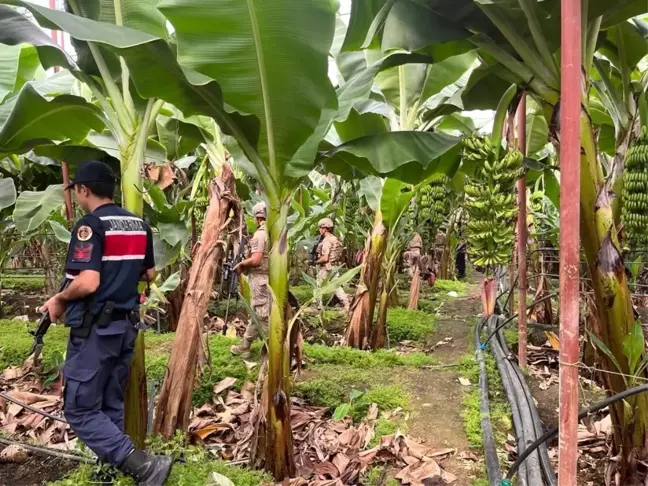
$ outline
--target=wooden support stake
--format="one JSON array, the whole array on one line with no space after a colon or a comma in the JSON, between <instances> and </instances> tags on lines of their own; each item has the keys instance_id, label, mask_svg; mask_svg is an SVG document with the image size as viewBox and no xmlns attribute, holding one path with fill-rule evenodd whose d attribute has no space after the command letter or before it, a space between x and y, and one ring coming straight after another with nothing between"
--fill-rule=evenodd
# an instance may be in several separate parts
<instances>
[{"instance_id":1,"label":"wooden support stake","mask_svg":"<svg viewBox=\"0 0 648 486\"><path fill-rule=\"evenodd\" d=\"M519 291L518 314L518 358L520 368L524 370L527 368L527 323L526 306L527 284L527 262L526 258L527 230L527 214L526 181L524 176L517 181L518 201L517 240L518 260L518 287ZM518 145L521 152L526 156L526 94L522 94L517 113L518 121L517 127L518 137Z\"/></svg>"},{"instance_id":2,"label":"wooden support stake","mask_svg":"<svg viewBox=\"0 0 648 486\"><path fill-rule=\"evenodd\" d=\"M559 457L558 486L573 486L577 484L578 388L579 329L579 281L580 267L579 263L580 223L580 160L581 66L581 0L561 0L561 94L560 107L560 163L561 175L560 198L560 359Z\"/></svg>"}]
</instances>

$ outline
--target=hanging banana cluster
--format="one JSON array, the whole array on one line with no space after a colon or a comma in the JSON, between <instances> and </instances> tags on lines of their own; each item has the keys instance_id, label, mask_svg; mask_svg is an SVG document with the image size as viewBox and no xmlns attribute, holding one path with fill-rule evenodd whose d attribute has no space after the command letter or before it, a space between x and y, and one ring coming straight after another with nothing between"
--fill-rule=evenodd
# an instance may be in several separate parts
<instances>
[{"instance_id":1,"label":"hanging banana cluster","mask_svg":"<svg viewBox=\"0 0 648 486\"><path fill-rule=\"evenodd\" d=\"M465 204L469 220L467 228L468 249L474 264L481 267L491 267L508 264L513 251L515 221L517 210L515 191L515 183L523 174L523 154L516 149L509 152L502 158L498 160L493 145L488 137L472 136L463 140L464 149L463 154L464 159L478 164L476 175L464 189L466 195Z\"/></svg>"},{"instance_id":2,"label":"hanging banana cluster","mask_svg":"<svg viewBox=\"0 0 648 486\"><path fill-rule=\"evenodd\" d=\"M422 234L427 236L429 244L432 245L436 236L437 231L447 215L448 207L448 198L447 187L450 180L445 174L435 174L430 180L429 184L421 188L416 196L417 220Z\"/></svg>"},{"instance_id":3,"label":"hanging banana cluster","mask_svg":"<svg viewBox=\"0 0 648 486\"><path fill-rule=\"evenodd\" d=\"M358 193L353 188L345 193L344 202L345 206L344 211L344 221L345 227L348 231L355 232L355 228L357 220L357 216L360 208L360 203Z\"/></svg>"},{"instance_id":4,"label":"hanging banana cluster","mask_svg":"<svg viewBox=\"0 0 648 486\"><path fill-rule=\"evenodd\" d=\"M628 244L635 247L645 247L648 243L648 126L643 126L640 135L635 141L632 147L628 150L625 163L623 197L623 207L622 216Z\"/></svg>"}]
</instances>

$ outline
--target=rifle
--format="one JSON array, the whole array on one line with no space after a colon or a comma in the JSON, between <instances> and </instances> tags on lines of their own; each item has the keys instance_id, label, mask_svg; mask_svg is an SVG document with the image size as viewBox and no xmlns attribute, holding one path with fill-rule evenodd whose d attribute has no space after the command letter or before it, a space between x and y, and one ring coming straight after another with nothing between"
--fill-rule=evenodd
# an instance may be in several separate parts
<instances>
[{"instance_id":1,"label":"rifle","mask_svg":"<svg viewBox=\"0 0 648 486\"><path fill-rule=\"evenodd\" d=\"M311 265L315 265L315 264L317 260L317 250L319 246L323 241L325 236L321 235L320 236L317 241L312 248L310 254L310 261Z\"/></svg>"},{"instance_id":2,"label":"rifle","mask_svg":"<svg viewBox=\"0 0 648 486\"><path fill-rule=\"evenodd\" d=\"M238 290L238 274L234 269L243 259L243 251L245 243L245 237L243 231L243 221L241 221L241 226L239 230L239 242L237 254L234 254L234 248L230 247L224 264L223 265L223 280L227 285L226 290L227 300L223 331L223 335L225 335L227 331L227 322L229 313L230 301L232 296L236 296L236 305L238 308L238 299L239 295Z\"/></svg>"},{"instance_id":3,"label":"rifle","mask_svg":"<svg viewBox=\"0 0 648 486\"><path fill-rule=\"evenodd\" d=\"M46 309L43 313L35 330L28 330L29 333L35 337L28 356L34 355L33 360L35 364L41 353L44 346L44 341L43 339L49 328L52 323L49 312ZM70 281L69 279L65 278L59 289L59 292L63 291Z\"/></svg>"}]
</instances>

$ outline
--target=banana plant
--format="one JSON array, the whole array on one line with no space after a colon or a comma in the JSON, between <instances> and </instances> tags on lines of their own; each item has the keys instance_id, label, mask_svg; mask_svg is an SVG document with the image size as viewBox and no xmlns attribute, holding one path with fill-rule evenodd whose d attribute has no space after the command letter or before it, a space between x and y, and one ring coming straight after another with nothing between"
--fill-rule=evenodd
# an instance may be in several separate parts
<instances>
[{"instance_id":1,"label":"banana plant","mask_svg":"<svg viewBox=\"0 0 648 486\"><path fill-rule=\"evenodd\" d=\"M559 43L559 0L509 2L505 0L460 0L449 3L427 0L420 2L406 0L385 8L382 19L370 12L362 2L355 0L352 12L372 18L374 23L350 21L354 28L354 38L377 37L383 49L408 48L414 53L448 41L449 37L462 40L477 48L484 62L471 76L472 93L483 92L482 103L491 109L511 82L520 86L542 106L549 120L559 105L560 72L556 54ZM623 339L631 330L634 324L628 281L624 271L613 207L609 197L589 108L590 94L583 91L581 119L581 237L593 285L600 326L600 338L618 360L624 373L628 373L628 361L623 352ZM627 420L623 405L613 406L614 451L621 454L617 467L621 482L632 482L637 478L636 458L645 458L644 445L648 436L648 398L640 396L633 405L632 420ZM624 27L627 19L646 14L644 0L628 0L621 2L609 2L605 0L588 0L584 22L583 71L589 81L600 34L620 25ZM627 387L620 377L610 376L607 380L610 393L619 393ZM551 139L557 143L559 134L552 123ZM609 359L604 359L605 370L615 371ZM443 25L444 29L431 29L430 25ZM622 99L627 103L631 98L626 95ZM628 80L628 71L620 75Z\"/></svg>"}]
</instances>

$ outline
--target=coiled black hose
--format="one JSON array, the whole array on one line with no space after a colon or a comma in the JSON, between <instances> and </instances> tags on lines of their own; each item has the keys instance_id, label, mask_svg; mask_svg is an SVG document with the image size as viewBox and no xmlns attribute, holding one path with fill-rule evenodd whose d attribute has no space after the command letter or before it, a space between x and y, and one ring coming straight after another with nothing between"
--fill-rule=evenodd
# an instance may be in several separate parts
<instances>
[{"instance_id":1,"label":"coiled black hose","mask_svg":"<svg viewBox=\"0 0 648 486\"><path fill-rule=\"evenodd\" d=\"M490 413L487 378L486 368L480 341L480 337L481 331L486 321L481 317L475 328L474 335L474 340L476 356L480 369L479 385L481 393L480 407L482 432L484 451L485 463L489 484L491 486L501 486L502 475L496 449L490 417Z\"/></svg>"},{"instance_id":2,"label":"coiled black hose","mask_svg":"<svg viewBox=\"0 0 648 486\"><path fill-rule=\"evenodd\" d=\"M648 384L638 386L628 389L620 393L595 404L582 412L578 416L578 421L618 401L642 392L648 392ZM514 476L516 472L529 455L533 453L536 449L549 440L555 437L558 433L559 427L555 426L544 434L526 449L523 453L519 455L507 474L506 478L510 480Z\"/></svg>"}]
</instances>

